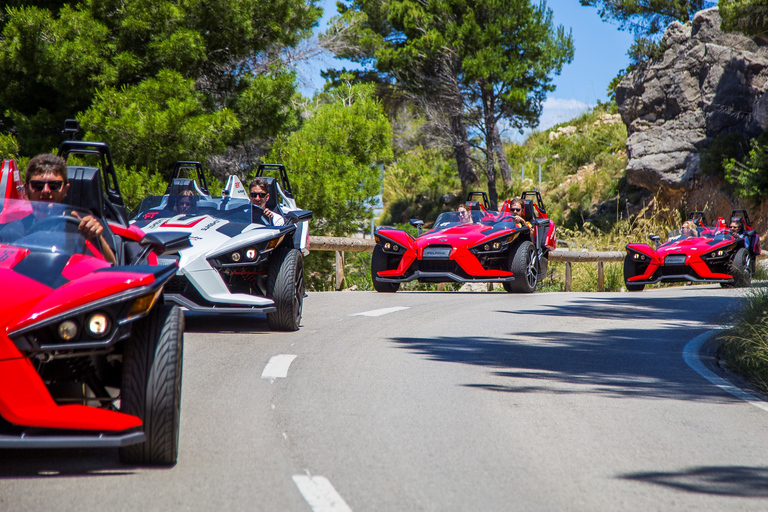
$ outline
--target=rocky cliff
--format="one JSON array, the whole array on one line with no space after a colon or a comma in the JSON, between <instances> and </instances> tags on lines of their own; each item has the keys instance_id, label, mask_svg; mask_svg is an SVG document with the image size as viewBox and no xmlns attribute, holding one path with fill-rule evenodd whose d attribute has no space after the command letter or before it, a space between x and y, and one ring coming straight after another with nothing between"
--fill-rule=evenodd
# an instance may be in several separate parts
<instances>
[{"instance_id":1,"label":"rocky cliff","mask_svg":"<svg viewBox=\"0 0 768 512\"><path fill-rule=\"evenodd\" d=\"M768 44L737 34L725 33L720 30L721 19L717 8L698 12L691 23L671 23L664 35L665 50L662 58L647 62L622 80L616 91L620 114L628 129L627 150L628 155L627 176L630 183L652 190L661 200L674 207L702 208L706 206L727 209L729 205L742 207L740 202L724 196L717 184L699 173L700 154L719 134L741 132L754 137L768 127ZM764 213L760 217L761 230L765 230L766 219ZM713 214L726 215L730 212L715 210Z\"/></svg>"}]
</instances>

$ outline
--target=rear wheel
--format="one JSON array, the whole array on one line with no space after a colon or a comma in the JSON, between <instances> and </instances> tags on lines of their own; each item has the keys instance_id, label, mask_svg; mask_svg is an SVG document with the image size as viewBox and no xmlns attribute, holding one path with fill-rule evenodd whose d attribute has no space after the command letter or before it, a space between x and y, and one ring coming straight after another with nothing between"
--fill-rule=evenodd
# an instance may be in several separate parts
<instances>
[{"instance_id":1,"label":"rear wheel","mask_svg":"<svg viewBox=\"0 0 768 512\"><path fill-rule=\"evenodd\" d=\"M388 256L383 251L382 247L377 244L374 248L371 263L371 276L374 289L378 292L387 293L392 293L397 292L400 286L400 283L381 282L376 279L380 271L388 270Z\"/></svg>"},{"instance_id":2,"label":"rear wheel","mask_svg":"<svg viewBox=\"0 0 768 512\"><path fill-rule=\"evenodd\" d=\"M742 247L735 254L729 265L729 270L733 277L734 281L733 285L737 287L749 287L751 283L751 277L750 269L751 265L749 261L749 253L746 248Z\"/></svg>"},{"instance_id":3,"label":"rear wheel","mask_svg":"<svg viewBox=\"0 0 768 512\"><path fill-rule=\"evenodd\" d=\"M155 307L148 316L133 324L133 336L127 341L123 358L123 375L121 391L121 412L138 416L143 422L142 428L147 438L144 443L119 448L120 460L125 463L147 465L174 465L178 457L183 340L184 321L182 312L178 307L162 304Z\"/></svg>"},{"instance_id":4,"label":"rear wheel","mask_svg":"<svg viewBox=\"0 0 768 512\"><path fill-rule=\"evenodd\" d=\"M507 292L528 293L532 293L535 289L538 282L538 266L536 249L532 243L526 240L511 249L510 256L510 270L514 275L515 279L511 282L505 282L504 287Z\"/></svg>"},{"instance_id":5,"label":"rear wheel","mask_svg":"<svg viewBox=\"0 0 768 512\"><path fill-rule=\"evenodd\" d=\"M636 269L636 265L630 255L626 255L624 262L624 276L625 286L628 291L643 291L646 286L643 284L633 284L628 282L628 279L637 275Z\"/></svg>"},{"instance_id":6,"label":"rear wheel","mask_svg":"<svg viewBox=\"0 0 768 512\"><path fill-rule=\"evenodd\" d=\"M298 331L302 313L304 296L305 292L303 277L303 260L300 250L292 249L281 249L270 257L267 285L268 292L275 304L276 312L267 314L268 325L271 329L283 331Z\"/></svg>"}]
</instances>

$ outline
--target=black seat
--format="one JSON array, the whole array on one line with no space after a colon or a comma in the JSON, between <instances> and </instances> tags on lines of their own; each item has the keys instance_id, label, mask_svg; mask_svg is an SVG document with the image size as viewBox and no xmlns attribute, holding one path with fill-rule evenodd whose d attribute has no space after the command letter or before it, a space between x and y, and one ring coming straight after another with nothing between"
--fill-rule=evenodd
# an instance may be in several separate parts
<instances>
[{"instance_id":1,"label":"black seat","mask_svg":"<svg viewBox=\"0 0 768 512\"><path fill-rule=\"evenodd\" d=\"M118 243L115 236L109 228L106 221L110 210L105 209L104 194L103 190L101 172L98 167L68 166L68 178L69 188L65 199L67 204L90 212L99 219L104 228L103 237L115 254L118 265L122 264L122 245ZM120 220L114 219L117 223Z\"/></svg>"},{"instance_id":2,"label":"black seat","mask_svg":"<svg viewBox=\"0 0 768 512\"><path fill-rule=\"evenodd\" d=\"M277 188L276 179L273 177L263 177L264 180L266 180L268 189L267 190L269 197L266 203L265 207L270 210L280 213L281 211L278 207L278 197L279 197Z\"/></svg>"},{"instance_id":3,"label":"black seat","mask_svg":"<svg viewBox=\"0 0 768 512\"><path fill-rule=\"evenodd\" d=\"M531 200L524 200L523 211L523 215L524 220L530 223L534 220L534 209L533 204Z\"/></svg>"},{"instance_id":4,"label":"black seat","mask_svg":"<svg viewBox=\"0 0 768 512\"><path fill-rule=\"evenodd\" d=\"M197 195L194 185L194 180L185 178L175 178L172 183L169 191L169 195L174 196L180 195L182 191L189 190L193 192Z\"/></svg>"}]
</instances>

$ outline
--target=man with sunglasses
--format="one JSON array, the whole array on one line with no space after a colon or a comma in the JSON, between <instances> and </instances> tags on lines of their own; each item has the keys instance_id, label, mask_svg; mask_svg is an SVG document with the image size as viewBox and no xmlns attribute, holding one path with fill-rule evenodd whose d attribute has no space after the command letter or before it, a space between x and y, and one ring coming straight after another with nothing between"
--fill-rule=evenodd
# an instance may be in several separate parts
<instances>
[{"instance_id":1,"label":"man with sunglasses","mask_svg":"<svg viewBox=\"0 0 768 512\"><path fill-rule=\"evenodd\" d=\"M250 182L249 187L250 193L249 195L251 203L263 210L262 218L266 225L281 226L285 224L285 220L281 215L266 208L266 205L269 198L268 187L268 183L266 179L262 178L255 178Z\"/></svg>"},{"instance_id":2,"label":"man with sunglasses","mask_svg":"<svg viewBox=\"0 0 768 512\"><path fill-rule=\"evenodd\" d=\"M510 202L510 213L512 214L514 222L520 227L525 226L531 227L531 224L524 220L523 216L524 201L520 198L513 198Z\"/></svg>"},{"instance_id":3,"label":"man with sunglasses","mask_svg":"<svg viewBox=\"0 0 768 512\"><path fill-rule=\"evenodd\" d=\"M53 203L64 203L69 188L66 161L57 155L49 154L41 154L31 159L26 169L25 184L27 199L33 201ZM73 211L72 215L81 221L78 227L81 234L89 240L93 240L108 262L115 264L116 260L114 253L103 237L103 226L97 218L91 215L87 215L81 218L79 214ZM34 223L34 213L27 218L21 220L25 228L29 229L29 224Z\"/></svg>"}]
</instances>

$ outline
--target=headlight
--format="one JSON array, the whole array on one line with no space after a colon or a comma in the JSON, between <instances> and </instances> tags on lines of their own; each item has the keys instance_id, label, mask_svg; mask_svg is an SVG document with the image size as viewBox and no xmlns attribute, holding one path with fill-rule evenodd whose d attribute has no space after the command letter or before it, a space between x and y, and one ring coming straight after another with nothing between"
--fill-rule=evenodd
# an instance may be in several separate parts
<instances>
[{"instance_id":1,"label":"headlight","mask_svg":"<svg viewBox=\"0 0 768 512\"><path fill-rule=\"evenodd\" d=\"M78 334L78 326L74 321L70 320L65 320L59 324L57 329L57 333L60 338L65 341L70 341L76 338Z\"/></svg>"},{"instance_id":2,"label":"headlight","mask_svg":"<svg viewBox=\"0 0 768 512\"><path fill-rule=\"evenodd\" d=\"M233 252L230 257L232 261L236 263L240 261L241 259L241 254L238 252Z\"/></svg>"},{"instance_id":3,"label":"headlight","mask_svg":"<svg viewBox=\"0 0 768 512\"><path fill-rule=\"evenodd\" d=\"M385 242L383 247L387 250L391 250L392 246L393 245L389 242Z\"/></svg>"},{"instance_id":4,"label":"headlight","mask_svg":"<svg viewBox=\"0 0 768 512\"><path fill-rule=\"evenodd\" d=\"M254 260L258 254L256 250L254 248L250 248L246 250L246 258L249 260Z\"/></svg>"},{"instance_id":5,"label":"headlight","mask_svg":"<svg viewBox=\"0 0 768 512\"><path fill-rule=\"evenodd\" d=\"M486 242L483 245L472 248L472 251L479 252L499 252L503 250L510 243L517 237L513 234L498 239Z\"/></svg>"},{"instance_id":6,"label":"headlight","mask_svg":"<svg viewBox=\"0 0 768 512\"><path fill-rule=\"evenodd\" d=\"M93 313L87 320L87 329L91 335L97 338L102 337L109 332L110 323L108 317L102 313Z\"/></svg>"},{"instance_id":7,"label":"headlight","mask_svg":"<svg viewBox=\"0 0 768 512\"><path fill-rule=\"evenodd\" d=\"M648 259L648 257L643 254L637 253L633 253L633 260L638 261L644 261Z\"/></svg>"}]
</instances>

